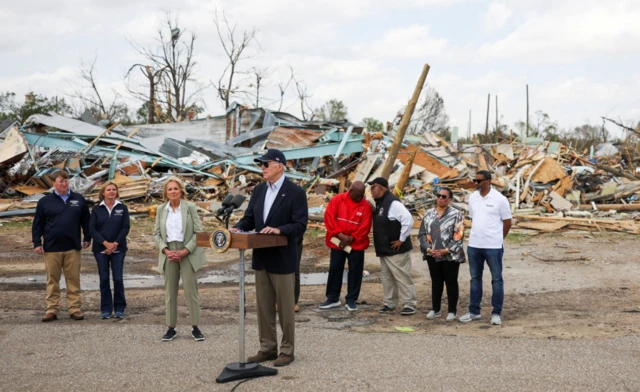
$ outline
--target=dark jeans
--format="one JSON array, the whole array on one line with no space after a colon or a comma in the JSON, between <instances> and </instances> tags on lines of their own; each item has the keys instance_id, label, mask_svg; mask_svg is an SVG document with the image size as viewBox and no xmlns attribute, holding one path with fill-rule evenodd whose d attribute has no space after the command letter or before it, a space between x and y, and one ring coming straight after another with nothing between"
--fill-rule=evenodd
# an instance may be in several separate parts
<instances>
[{"instance_id":1,"label":"dark jeans","mask_svg":"<svg viewBox=\"0 0 640 392\"><path fill-rule=\"evenodd\" d=\"M330 258L330 267L327 281L326 294L327 299L334 303L340 301L340 293L342 285L344 270L345 260L348 260L348 283L347 294L345 298L347 302L351 301L356 302L358 298L361 287L364 264L364 251L358 251L352 250L350 254L340 250L331 249Z\"/></svg>"},{"instance_id":2,"label":"dark jeans","mask_svg":"<svg viewBox=\"0 0 640 392\"><path fill-rule=\"evenodd\" d=\"M470 297L469 312L475 314L480 314L483 287L482 286L482 278L485 260L489 267L492 278L492 299L491 303L493 308L492 314L500 315L502 311L504 296L504 286L502 274L502 261L504 249L487 249L468 247L467 251L468 255L471 280L470 287Z\"/></svg>"},{"instance_id":3,"label":"dark jeans","mask_svg":"<svg viewBox=\"0 0 640 392\"><path fill-rule=\"evenodd\" d=\"M123 270L124 260L126 252L122 252L109 255L100 253L93 253L97 262L100 280L101 302L101 313L112 313L115 307L115 312L124 312L126 305L123 280ZM111 292L109 272L110 268L112 272L114 284L113 297Z\"/></svg>"},{"instance_id":4,"label":"dark jeans","mask_svg":"<svg viewBox=\"0 0 640 392\"><path fill-rule=\"evenodd\" d=\"M430 276L432 281L432 309L436 312L440 312L443 290L446 283L448 302L448 313L457 313L457 306L459 295L458 276L460 263L452 261L444 261L436 262L434 258L427 256L426 259L428 264Z\"/></svg>"}]
</instances>

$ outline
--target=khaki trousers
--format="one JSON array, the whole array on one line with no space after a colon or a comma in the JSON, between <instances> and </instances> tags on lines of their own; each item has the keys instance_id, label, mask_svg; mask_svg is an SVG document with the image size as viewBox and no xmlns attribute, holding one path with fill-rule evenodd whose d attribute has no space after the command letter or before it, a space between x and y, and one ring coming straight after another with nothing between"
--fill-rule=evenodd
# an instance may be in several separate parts
<instances>
[{"instance_id":1,"label":"khaki trousers","mask_svg":"<svg viewBox=\"0 0 640 392\"><path fill-rule=\"evenodd\" d=\"M383 287L383 304L391 308L395 308L398 303L398 293L403 304L403 307L408 307L415 310L417 305L415 288L411 273L412 268L411 263L410 251L400 254L380 257L381 271L381 275Z\"/></svg>"},{"instance_id":2,"label":"khaki trousers","mask_svg":"<svg viewBox=\"0 0 640 392\"><path fill-rule=\"evenodd\" d=\"M80 276L80 268L81 252L73 250L61 252L44 252L44 259L47 278L46 297L47 313L57 314L60 309L59 303L61 295L59 283L62 272L64 272L66 287L66 294L69 313L74 313L80 311L82 303L81 299Z\"/></svg>"},{"instance_id":3,"label":"khaki trousers","mask_svg":"<svg viewBox=\"0 0 640 392\"><path fill-rule=\"evenodd\" d=\"M177 301L180 277L182 277L183 287L187 303L191 325L196 326L200 324L200 311L198 290L196 273L188 259L185 257L179 262L171 262L167 259L164 265L165 288L166 310L166 320L167 326L175 326L177 322ZM167 245L169 250L181 250L185 247L182 242L171 242Z\"/></svg>"},{"instance_id":4,"label":"khaki trousers","mask_svg":"<svg viewBox=\"0 0 640 392\"><path fill-rule=\"evenodd\" d=\"M273 274L269 273L265 270L256 270L255 274L257 305L257 311L260 347L260 351L266 353L278 353L277 343L276 320L276 303L278 316L283 335L280 347L280 353L294 356L295 327L295 316L294 312L295 300L294 296L295 278L295 273L287 274Z\"/></svg>"}]
</instances>

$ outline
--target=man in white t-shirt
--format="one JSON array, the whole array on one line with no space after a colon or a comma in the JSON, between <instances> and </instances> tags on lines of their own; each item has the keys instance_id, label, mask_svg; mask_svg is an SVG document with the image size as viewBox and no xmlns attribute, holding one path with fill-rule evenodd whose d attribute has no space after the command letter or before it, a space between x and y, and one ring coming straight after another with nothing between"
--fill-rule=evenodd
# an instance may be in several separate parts
<instances>
[{"instance_id":1,"label":"man in white t-shirt","mask_svg":"<svg viewBox=\"0 0 640 392\"><path fill-rule=\"evenodd\" d=\"M492 312L491 325L501 325L501 315L504 297L504 287L502 273L503 242L511 227L512 216L509 203L506 197L491 187L491 173L485 170L477 171L474 181L476 190L469 198L469 211L472 222L472 226L467 249L471 279L469 312L458 319L464 323L481 319L480 305L482 298L482 278L485 260L489 267L492 277Z\"/></svg>"}]
</instances>

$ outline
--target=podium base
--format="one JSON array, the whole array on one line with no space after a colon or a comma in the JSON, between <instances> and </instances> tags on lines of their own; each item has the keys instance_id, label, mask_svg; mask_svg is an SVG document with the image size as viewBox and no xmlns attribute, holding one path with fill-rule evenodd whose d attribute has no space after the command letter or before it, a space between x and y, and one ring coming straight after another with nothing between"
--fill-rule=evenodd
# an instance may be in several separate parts
<instances>
[{"instance_id":1,"label":"podium base","mask_svg":"<svg viewBox=\"0 0 640 392\"><path fill-rule=\"evenodd\" d=\"M252 362L244 363L239 363L236 362L228 364L216 380L217 383L224 383L237 380L259 377L277 375L278 371L279 370L266 367Z\"/></svg>"}]
</instances>

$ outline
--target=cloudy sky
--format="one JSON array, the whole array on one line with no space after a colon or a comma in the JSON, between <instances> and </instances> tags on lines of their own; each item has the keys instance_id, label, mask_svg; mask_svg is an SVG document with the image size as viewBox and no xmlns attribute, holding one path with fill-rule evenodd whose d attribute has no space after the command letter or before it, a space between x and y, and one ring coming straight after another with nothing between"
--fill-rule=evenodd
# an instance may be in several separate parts
<instances>
[{"instance_id":1,"label":"cloudy sky","mask_svg":"<svg viewBox=\"0 0 640 392\"><path fill-rule=\"evenodd\" d=\"M600 125L602 115L625 121L640 122L640 0L530 0L508 1L464 0L406 0L397 2L374 0L328 0L313 2L294 0L220 0L216 1L74 0L55 2L48 0L26 0L15 2L4 1L0 11L0 91L12 91L22 95L31 90L49 96L71 94L80 63L97 56L97 77L102 91L116 90L126 95L123 78L129 66L142 60L128 41L151 46L163 19L163 9L179 14L182 28L196 33L197 78L204 84L217 79L226 64L212 21L214 9L224 10L239 32L255 27L259 32L254 57L243 64L247 68L254 66L268 69L266 98L276 100L277 84L287 80L288 65L292 65L298 79L307 84L314 108L335 97L348 105L350 121L358 122L365 116L385 121L393 119L398 109L409 101L424 62L432 67L426 81L443 96L452 127L457 125L465 135L471 109L473 132L484 131L487 94L492 94L490 124L495 123L494 95L498 96L501 122L511 125L525 117L525 84L529 84L531 113L541 109L564 128L588 123ZM207 114L222 114L222 106L211 88L202 93ZM286 93L283 108L299 116L292 88ZM129 104L137 108L141 102L130 99Z\"/></svg>"}]
</instances>

